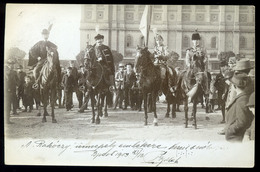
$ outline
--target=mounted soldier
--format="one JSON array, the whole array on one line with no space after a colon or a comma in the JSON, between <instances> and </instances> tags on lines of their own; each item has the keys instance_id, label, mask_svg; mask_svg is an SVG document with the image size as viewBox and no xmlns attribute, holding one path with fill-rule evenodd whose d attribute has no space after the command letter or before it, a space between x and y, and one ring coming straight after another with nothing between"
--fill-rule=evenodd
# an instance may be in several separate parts
<instances>
[{"instance_id":1,"label":"mounted soldier","mask_svg":"<svg viewBox=\"0 0 260 172\"><path fill-rule=\"evenodd\" d=\"M193 46L187 49L186 52L186 56L185 60L187 69L187 73L190 78L195 78L190 81L192 82L187 85L191 86L194 85L194 87L188 92L188 96L192 98L197 89L197 85L194 83L196 83L195 76L200 72L206 72L206 69L207 71L207 67L206 64L208 59L207 58L206 50L202 47L200 45L200 39L201 39L200 35L196 30L192 35L192 40ZM206 83L204 83L204 87L207 91L208 89L208 84ZM205 74L204 76L207 78L207 77L206 73Z\"/></svg>"},{"instance_id":2,"label":"mounted soldier","mask_svg":"<svg viewBox=\"0 0 260 172\"><path fill-rule=\"evenodd\" d=\"M104 74L105 80L108 85L113 86L114 84L115 69L113 56L111 51L109 47L103 44L104 38L104 36L99 34L98 35L94 37L96 42L93 46L95 53L96 57L96 61L98 61L102 66L104 70Z\"/></svg>"},{"instance_id":3,"label":"mounted soldier","mask_svg":"<svg viewBox=\"0 0 260 172\"><path fill-rule=\"evenodd\" d=\"M164 81L166 78L166 72L168 72L172 77L173 73L177 73L176 72L174 69L174 65L172 62L172 56L169 50L168 51L168 46L165 46L163 43L163 38L160 34L156 33L155 38L156 44L154 48L154 65L158 65L160 66L161 78ZM174 93L174 87L172 87L173 84L170 85L172 93L173 91ZM160 87L161 89L159 90L162 90L162 86L163 82L162 81Z\"/></svg>"},{"instance_id":4,"label":"mounted soldier","mask_svg":"<svg viewBox=\"0 0 260 172\"><path fill-rule=\"evenodd\" d=\"M28 66L32 66L33 70L33 77L34 75L36 85L34 85L35 87L36 88L39 81L41 77L40 76L40 72L43 66L47 59L47 52L46 47L51 48L57 50L58 47L53 43L48 40L49 38L49 36L52 25L47 29L43 29L42 32L42 34L43 40L42 40L38 42L30 49L29 53L29 57ZM61 79L60 74L60 70L58 70L58 77L60 81ZM61 64L56 64L59 65Z\"/></svg>"}]
</instances>

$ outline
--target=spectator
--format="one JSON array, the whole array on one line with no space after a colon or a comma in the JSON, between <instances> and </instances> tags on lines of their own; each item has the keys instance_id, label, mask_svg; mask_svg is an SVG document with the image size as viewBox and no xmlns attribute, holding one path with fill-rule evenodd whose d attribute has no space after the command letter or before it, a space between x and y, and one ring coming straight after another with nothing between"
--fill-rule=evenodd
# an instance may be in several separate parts
<instances>
[{"instance_id":1,"label":"spectator","mask_svg":"<svg viewBox=\"0 0 260 172\"><path fill-rule=\"evenodd\" d=\"M24 91L23 100L23 104L25 108L23 111L23 112L27 112L27 109L29 106L29 110L28 112L31 112L32 111L34 102L33 101L33 91L31 79L29 76L25 76L25 82L23 88L24 88L23 93Z\"/></svg>"},{"instance_id":2,"label":"spectator","mask_svg":"<svg viewBox=\"0 0 260 172\"><path fill-rule=\"evenodd\" d=\"M212 79L210 83L210 87L209 100L209 113L213 113L214 109L215 102L217 99L217 91L215 85L214 87L216 80L216 75L215 77L212 73Z\"/></svg>"},{"instance_id":3,"label":"spectator","mask_svg":"<svg viewBox=\"0 0 260 172\"><path fill-rule=\"evenodd\" d=\"M118 104L119 104L119 108L123 109L122 102L123 104L123 99L124 95L123 97L124 91L123 93L124 87L124 64L120 63L119 65L119 69L117 73L115 75L115 80L116 92L116 96L114 108L115 110Z\"/></svg>"},{"instance_id":4,"label":"spectator","mask_svg":"<svg viewBox=\"0 0 260 172\"><path fill-rule=\"evenodd\" d=\"M72 95L75 85L74 87L75 83L74 78L72 74L72 69L73 68L69 67L67 69L67 74L65 74L62 80L62 84L64 88L65 97L66 109L68 111L72 110L73 106L72 101Z\"/></svg>"},{"instance_id":5,"label":"spectator","mask_svg":"<svg viewBox=\"0 0 260 172\"><path fill-rule=\"evenodd\" d=\"M249 140L255 140L255 118L254 118L249 129L247 131L245 135L244 141ZM254 92L250 95L249 99L249 103L248 101L247 106L254 116L255 114L255 92Z\"/></svg>"},{"instance_id":6,"label":"spectator","mask_svg":"<svg viewBox=\"0 0 260 172\"><path fill-rule=\"evenodd\" d=\"M249 77L244 73L235 73L231 79L230 80L237 94L234 98L230 103L227 108L226 118L227 118L225 130L226 140L230 142L242 142L244 135L246 131L250 126L253 119L253 115L246 105L249 99L250 94L247 93L245 88L248 86L248 81Z\"/></svg>"},{"instance_id":7,"label":"spectator","mask_svg":"<svg viewBox=\"0 0 260 172\"><path fill-rule=\"evenodd\" d=\"M72 59L69 63L69 65L71 68L71 75L73 76L74 84L73 82L74 88L73 87L72 98L73 96L73 92L75 92L78 100L79 100L80 96L80 91L78 89L77 78L78 80L78 70L75 66L75 64L73 60ZM73 102L73 97L72 100L72 104L74 107Z\"/></svg>"},{"instance_id":8,"label":"spectator","mask_svg":"<svg viewBox=\"0 0 260 172\"><path fill-rule=\"evenodd\" d=\"M136 80L136 77L134 72L132 68L132 64L128 63L126 66L126 72L124 78L124 88L125 102L124 109L127 109L127 106L131 105L130 106L133 111L133 96L132 89L131 89L133 85L133 84Z\"/></svg>"},{"instance_id":9,"label":"spectator","mask_svg":"<svg viewBox=\"0 0 260 172\"><path fill-rule=\"evenodd\" d=\"M24 93L22 92L24 91L23 86L24 86L26 73L21 70L23 69L22 65L19 65L19 67L17 67L17 72L18 82L17 80L18 84L17 99L17 108L20 109L21 109L20 105L20 101L22 98Z\"/></svg>"}]
</instances>

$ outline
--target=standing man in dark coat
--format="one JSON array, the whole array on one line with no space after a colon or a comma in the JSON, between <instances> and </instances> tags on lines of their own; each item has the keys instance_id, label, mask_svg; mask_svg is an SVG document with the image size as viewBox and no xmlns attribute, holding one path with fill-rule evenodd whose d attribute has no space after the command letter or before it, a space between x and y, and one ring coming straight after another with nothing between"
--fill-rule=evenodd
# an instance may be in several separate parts
<instances>
[{"instance_id":1,"label":"standing man in dark coat","mask_svg":"<svg viewBox=\"0 0 260 172\"><path fill-rule=\"evenodd\" d=\"M75 85L74 87L75 83L74 78L72 75L72 69L73 68L69 67L67 69L67 74L65 74L62 80L62 84L64 88L65 98L66 107L67 111L71 110L73 108L72 103L72 95Z\"/></svg>"},{"instance_id":2,"label":"standing man in dark coat","mask_svg":"<svg viewBox=\"0 0 260 172\"><path fill-rule=\"evenodd\" d=\"M124 109L127 109L127 107L129 104L133 111L134 106L133 101L134 103L133 96L133 90L131 89L133 85L133 83L137 80L134 72L132 68L132 64L128 63L127 65L126 63L126 72L124 76L124 82L125 102Z\"/></svg>"},{"instance_id":3,"label":"standing man in dark coat","mask_svg":"<svg viewBox=\"0 0 260 172\"><path fill-rule=\"evenodd\" d=\"M237 94L227 107L226 120L227 118L225 130L226 140L230 142L242 142L244 135L246 131L250 126L252 122L254 117L251 111L248 109L247 104L251 93L249 93L246 89L249 83L248 81L249 77L244 73L235 73L231 79L230 79Z\"/></svg>"},{"instance_id":4,"label":"standing man in dark coat","mask_svg":"<svg viewBox=\"0 0 260 172\"><path fill-rule=\"evenodd\" d=\"M86 82L87 72L86 73L84 65L80 65L80 72L78 73L77 86L78 86L77 90L78 94L77 95L79 103L79 108L81 108L83 104L83 99L85 95L86 91L85 92L86 84L85 86ZM83 88L85 89L80 89Z\"/></svg>"},{"instance_id":5,"label":"standing man in dark coat","mask_svg":"<svg viewBox=\"0 0 260 172\"><path fill-rule=\"evenodd\" d=\"M33 101L33 91L31 79L29 76L25 76L25 82L23 87L24 89L23 93L24 91L23 100L23 104L25 108L23 111L23 112L27 112L27 109L29 106L29 110L28 112L31 112L32 111L34 102Z\"/></svg>"},{"instance_id":6,"label":"standing man in dark coat","mask_svg":"<svg viewBox=\"0 0 260 172\"><path fill-rule=\"evenodd\" d=\"M75 65L74 61L72 59L69 63L69 65L71 68L72 69L71 74L73 76L74 80L75 84L74 82L74 87L73 92L75 92L78 100L79 102L80 93L78 89L78 83L77 85L78 77L78 70L76 66ZM73 100L72 98L72 107L74 107ZM72 96L73 98L73 95ZM80 106L79 107L80 109Z\"/></svg>"},{"instance_id":7,"label":"standing man in dark coat","mask_svg":"<svg viewBox=\"0 0 260 172\"><path fill-rule=\"evenodd\" d=\"M18 82L17 80L18 84L17 99L17 108L20 109L20 101L22 98L24 93L23 92L24 89L23 88L24 82L25 84L25 79L26 73L21 70L23 69L22 65L19 65L19 67L17 67L17 72Z\"/></svg>"}]
</instances>

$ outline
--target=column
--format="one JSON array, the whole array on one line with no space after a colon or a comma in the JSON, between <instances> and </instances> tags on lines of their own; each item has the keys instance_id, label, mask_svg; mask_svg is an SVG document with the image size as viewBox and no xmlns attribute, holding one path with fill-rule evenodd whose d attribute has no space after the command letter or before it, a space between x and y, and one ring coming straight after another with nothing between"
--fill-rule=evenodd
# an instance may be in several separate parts
<instances>
[{"instance_id":1,"label":"column","mask_svg":"<svg viewBox=\"0 0 260 172\"><path fill-rule=\"evenodd\" d=\"M177 14L176 19L177 23L176 36L176 40L175 38L176 44L174 45L176 45L175 49L178 54L180 55L180 59L183 59L181 58L182 56L182 30L183 32L182 27L182 6L180 5L178 5L177 10Z\"/></svg>"},{"instance_id":2,"label":"column","mask_svg":"<svg viewBox=\"0 0 260 172\"><path fill-rule=\"evenodd\" d=\"M233 38L233 52L236 54L240 53L239 52L239 35L240 37L239 31L240 33L239 26L239 6L235 6L234 9L235 10L234 15L234 23Z\"/></svg>"},{"instance_id":3,"label":"column","mask_svg":"<svg viewBox=\"0 0 260 172\"><path fill-rule=\"evenodd\" d=\"M220 15L219 24L219 35L217 41L218 39L218 55L220 52L224 52L225 50L225 6L219 6L220 10L220 13L219 17Z\"/></svg>"}]
</instances>

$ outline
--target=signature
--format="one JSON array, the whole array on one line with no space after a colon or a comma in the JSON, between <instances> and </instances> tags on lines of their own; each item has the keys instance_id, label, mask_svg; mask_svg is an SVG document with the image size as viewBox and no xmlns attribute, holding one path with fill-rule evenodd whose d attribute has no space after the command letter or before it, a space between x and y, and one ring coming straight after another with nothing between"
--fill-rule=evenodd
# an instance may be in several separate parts
<instances>
[{"instance_id":1,"label":"signature","mask_svg":"<svg viewBox=\"0 0 260 172\"><path fill-rule=\"evenodd\" d=\"M165 164L178 164L178 160L179 161L181 157L174 157L166 153L169 153L166 151L152 151L154 152L149 152L144 155L143 159L145 163L155 164L157 167L162 164L164 163Z\"/></svg>"}]
</instances>

